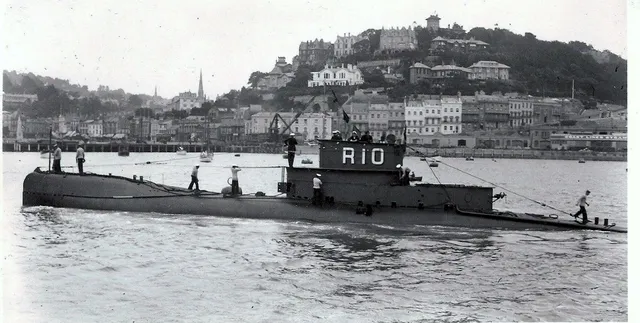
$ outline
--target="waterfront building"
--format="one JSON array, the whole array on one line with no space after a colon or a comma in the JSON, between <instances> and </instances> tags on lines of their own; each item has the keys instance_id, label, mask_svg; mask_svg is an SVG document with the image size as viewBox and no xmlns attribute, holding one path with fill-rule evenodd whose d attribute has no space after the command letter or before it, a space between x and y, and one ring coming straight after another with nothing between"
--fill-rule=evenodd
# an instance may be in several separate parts
<instances>
[{"instance_id":1,"label":"waterfront building","mask_svg":"<svg viewBox=\"0 0 640 323\"><path fill-rule=\"evenodd\" d=\"M460 97L443 97L441 100L441 109L442 113L441 126L439 131L443 134L454 134L458 133L462 131L462 102Z\"/></svg>"},{"instance_id":2,"label":"waterfront building","mask_svg":"<svg viewBox=\"0 0 640 323\"><path fill-rule=\"evenodd\" d=\"M368 127L370 134L373 138L375 142L379 141L383 134L385 134L385 138L388 132L389 126L389 116L390 118L389 103L375 103L370 105L369 110Z\"/></svg>"},{"instance_id":3,"label":"waterfront building","mask_svg":"<svg viewBox=\"0 0 640 323\"><path fill-rule=\"evenodd\" d=\"M387 135L392 134L397 138L395 139L401 139L405 126L405 111L404 102L389 102L388 105L389 114Z\"/></svg>"},{"instance_id":4,"label":"waterfront building","mask_svg":"<svg viewBox=\"0 0 640 323\"><path fill-rule=\"evenodd\" d=\"M332 115L325 113L303 113L292 124L293 133L301 134L304 141L312 141L318 139L330 139L333 131L332 124Z\"/></svg>"},{"instance_id":5,"label":"waterfront building","mask_svg":"<svg viewBox=\"0 0 640 323\"><path fill-rule=\"evenodd\" d=\"M508 98L509 106L509 113L510 117L509 124L510 127L519 127L531 125L533 122L533 100L526 98Z\"/></svg>"}]
</instances>

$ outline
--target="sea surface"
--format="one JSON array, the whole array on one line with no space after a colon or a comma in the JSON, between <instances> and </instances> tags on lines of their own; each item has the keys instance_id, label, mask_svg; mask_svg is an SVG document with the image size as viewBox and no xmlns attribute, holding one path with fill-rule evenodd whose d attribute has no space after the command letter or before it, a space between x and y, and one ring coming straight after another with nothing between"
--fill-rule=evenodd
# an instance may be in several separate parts
<instances>
[{"instance_id":1,"label":"sea surface","mask_svg":"<svg viewBox=\"0 0 640 323\"><path fill-rule=\"evenodd\" d=\"M627 321L627 234L580 231L517 231L440 227L405 227L233 219L217 217L99 211L21 206L22 183L25 176L38 166L48 167L48 161L35 153L3 153L2 245L4 322L410 322L565 321ZM588 162L540 160L443 159L439 168L433 168L411 156L404 163L429 182L489 185L460 171L468 172L509 190L494 188L494 193L504 191L508 196L494 205L498 209L564 214L531 201L537 201L567 212L576 212L575 202L589 188L589 214L627 226L627 162ZM170 153L132 153L130 157L118 157L116 153L87 153L85 172L144 177L155 182L187 187L192 166L199 161L196 153L180 156ZM200 165L200 189L219 191L230 176L229 166L234 163L244 169L240 172L240 184L246 194L261 191L274 195L282 172L279 168L249 168L286 165L281 155L245 154L235 158L232 154L216 153L213 163ZM73 166L74 153L63 153L63 166ZM297 156L296 165L306 156L312 159L317 167L318 155Z\"/></svg>"}]
</instances>

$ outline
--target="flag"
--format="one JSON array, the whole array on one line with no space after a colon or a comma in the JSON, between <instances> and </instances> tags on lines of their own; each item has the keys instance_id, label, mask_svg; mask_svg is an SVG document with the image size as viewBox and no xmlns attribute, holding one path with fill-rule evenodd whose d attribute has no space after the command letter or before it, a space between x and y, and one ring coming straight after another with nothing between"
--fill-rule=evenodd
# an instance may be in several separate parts
<instances>
[{"instance_id":1,"label":"flag","mask_svg":"<svg viewBox=\"0 0 640 323\"><path fill-rule=\"evenodd\" d=\"M403 134L404 142L406 145L407 141L407 128L406 123L404 129Z\"/></svg>"},{"instance_id":2,"label":"flag","mask_svg":"<svg viewBox=\"0 0 640 323\"><path fill-rule=\"evenodd\" d=\"M343 120L347 123L349 123L350 119L349 115L344 111L344 108L343 110Z\"/></svg>"},{"instance_id":3,"label":"flag","mask_svg":"<svg viewBox=\"0 0 640 323\"><path fill-rule=\"evenodd\" d=\"M361 133L361 132L357 126L355 125L353 125L353 131L355 131L359 136Z\"/></svg>"}]
</instances>

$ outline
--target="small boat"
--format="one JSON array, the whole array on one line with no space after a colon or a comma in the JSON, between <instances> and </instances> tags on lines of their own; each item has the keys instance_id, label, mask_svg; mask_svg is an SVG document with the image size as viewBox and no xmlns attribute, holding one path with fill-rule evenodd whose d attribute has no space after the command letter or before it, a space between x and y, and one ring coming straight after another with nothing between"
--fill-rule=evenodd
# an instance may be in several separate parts
<instances>
[{"instance_id":1,"label":"small boat","mask_svg":"<svg viewBox=\"0 0 640 323\"><path fill-rule=\"evenodd\" d=\"M430 162L429 165L429 167L439 167L439 164L438 163L434 161L435 162Z\"/></svg>"},{"instance_id":2,"label":"small boat","mask_svg":"<svg viewBox=\"0 0 640 323\"><path fill-rule=\"evenodd\" d=\"M467 161L474 161L474 157L473 156L469 156L464 159Z\"/></svg>"},{"instance_id":3,"label":"small boat","mask_svg":"<svg viewBox=\"0 0 640 323\"><path fill-rule=\"evenodd\" d=\"M420 161L426 161L427 160L426 157L422 157L421 156Z\"/></svg>"},{"instance_id":4,"label":"small boat","mask_svg":"<svg viewBox=\"0 0 640 323\"><path fill-rule=\"evenodd\" d=\"M187 153L186 149L185 151L183 147L178 147L178 150L176 152L177 155L186 155Z\"/></svg>"},{"instance_id":5,"label":"small boat","mask_svg":"<svg viewBox=\"0 0 640 323\"><path fill-rule=\"evenodd\" d=\"M205 151L201 152L200 157L200 161L203 162L207 163L211 162L213 157L213 153L207 150L208 151Z\"/></svg>"},{"instance_id":6,"label":"small boat","mask_svg":"<svg viewBox=\"0 0 640 323\"><path fill-rule=\"evenodd\" d=\"M585 163L585 161L582 157L581 159L579 159L578 163Z\"/></svg>"},{"instance_id":7,"label":"small boat","mask_svg":"<svg viewBox=\"0 0 640 323\"><path fill-rule=\"evenodd\" d=\"M237 153L233 156L238 157L242 156L238 153Z\"/></svg>"},{"instance_id":8,"label":"small boat","mask_svg":"<svg viewBox=\"0 0 640 323\"><path fill-rule=\"evenodd\" d=\"M313 164L313 161L311 159L307 158L304 159L300 162L303 164Z\"/></svg>"},{"instance_id":9,"label":"small boat","mask_svg":"<svg viewBox=\"0 0 640 323\"><path fill-rule=\"evenodd\" d=\"M120 146L118 150L118 156L122 156L124 157L129 156L129 150L128 146Z\"/></svg>"}]
</instances>

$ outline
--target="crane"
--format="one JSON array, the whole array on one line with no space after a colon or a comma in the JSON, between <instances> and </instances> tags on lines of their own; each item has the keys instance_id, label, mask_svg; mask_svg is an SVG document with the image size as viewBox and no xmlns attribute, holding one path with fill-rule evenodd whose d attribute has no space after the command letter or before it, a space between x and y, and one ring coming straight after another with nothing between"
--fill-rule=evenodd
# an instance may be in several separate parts
<instances>
[{"instance_id":1,"label":"crane","mask_svg":"<svg viewBox=\"0 0 640 323\"><path fill-rule=\"evenodd\" d=\"M278 113L276 113L270 124L269 129L271 136L272 141L277 142L282 141L283 135L287 133L291 127L298 119L302 114L307 112L311 108L310 104L318 95L313 95L311 99L305 104L306 108L303 110L298 112L290 122L288 122ZM279 120L281 120L285 127L283 129L281 133L279 130Z\"/></svg>"}]
</instances>

